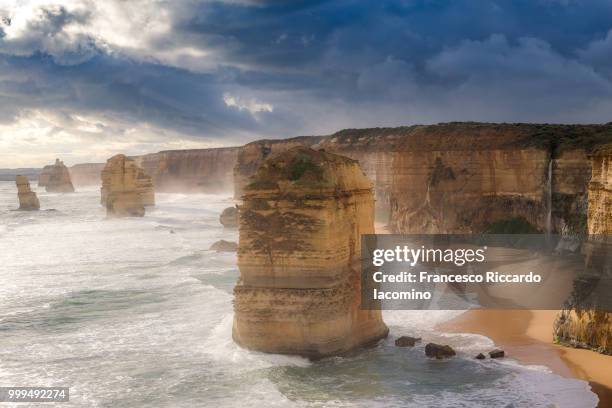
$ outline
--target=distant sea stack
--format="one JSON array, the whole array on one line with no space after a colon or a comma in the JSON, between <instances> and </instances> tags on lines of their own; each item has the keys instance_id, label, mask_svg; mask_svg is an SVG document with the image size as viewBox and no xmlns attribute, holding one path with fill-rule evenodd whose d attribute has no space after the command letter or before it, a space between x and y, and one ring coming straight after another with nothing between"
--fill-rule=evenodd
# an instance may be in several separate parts
<instances>
[{"instance_id":1,"label":"distant sea stack","mask_svg":"<svg viewBox=\"0 0 612 408\"><path fill-rule=\"evenodd\" d=\"M62 192L60 193L75 192L74 187L72 183L69 171L62 161L56 159L55 163L52 165L45 166L39 177L38 186L44 186L47 192Z\"/></svg>"},{"instance_id":2,"label":"distant sea stack","mask_svg":"<svg viewBox=\"0 0 612 408\"><path fill-rule=\"evenodd\" d=\"M374 202L371 183L364 174L355 160L333 154L302 147L296 147L283 152L264 162L244 188L240 210L238 261L240 277L235 289L233 339L243 347L265 352L297 355L313 358L337 355L386 337L388 330L382 319L380 310L361 310L360 273L361 234L374 234Z\"/></svg>"},{"instance_id":3,"label":"distant sea stack","mask_svg":"<svg viewBox=\"0 0 612 408\"><path fill-rule=\"evenodd\" d=\"M18 192L19 206L19 210L29 211L38 210L40 209L40 204L35 192L31 191L31 190L28 178L26 176L18 175L16 177L16 184Z\"/></svg>"},{"instance_id":4,"label":"distant sea stack","mask_svg":"<svg viewBox=\"0 0 612 408\"><path fill-rule=\"evenodd\" d=\"M600 297L609 298L612 289L609 275L600 280L600 276L585 276L575 282L573 296L565 310L561 311L554 324L554 334L557 341L563 344L581 348L588 348L605 354L612 355L612 310L603 310L593 306L588 298L592 291L598 292ZM609 274L612 269L612 261L610 257L612 242L612 143L595 150L592 156L592 175L588 190L588 220L589 240L584 247L584 251L587 256L587 267L594 267L594 270L604 274ZM608 300L607 304L612 303Z\"/></svg>"},{"instance_id":5,"label":"distant sea stack","mask_svg":"<svg viewBox=\"0 0 612 408\"><path fill-rule=\"evenodd\" d=\"M102 187L101 188L101 202L107 210L107 215L112 216L144 216L145 212L145 206L154 205L154 192L151 177L145 174L141 168L137 166L135 161L122 154L118 154L107 160L107 162L101 174Z\"/></svg>"}]
</instances>

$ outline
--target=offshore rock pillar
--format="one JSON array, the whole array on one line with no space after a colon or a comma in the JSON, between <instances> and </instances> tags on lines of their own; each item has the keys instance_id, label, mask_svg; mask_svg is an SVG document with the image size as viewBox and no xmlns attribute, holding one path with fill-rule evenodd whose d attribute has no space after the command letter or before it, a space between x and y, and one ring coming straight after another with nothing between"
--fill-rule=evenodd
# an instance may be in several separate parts
<instances>
[{"instance_id":1,"label":"offshore rock pillar","mask_svg":"<svg viewBox=\"0 0 612 408\"><path fill-rule=\"evenodd\" d=\"M102 183L101 192L101 203L106 208L108 216L144 216L145 212L145 206L154 205L154 193L151 178L145 174L141 168L136 165L135 161L128 158L124 155L120 154L114 156L108 160L106 165L101 174Z\"/></svg>"},{"instance_id":2,"label":"offshore rock pillar","mask_svg":"<svg viewBox=\"0 0 612 408\"><path fill-rule=\"evenodd\" d=\"M41 187L44 186L47 192L52 192L69 193L75 191L73 186L68 168L64 164L61 160L57 159L53 165L45 166L39 177L38 185Z\"/></svg>"},{"instance_id":3,"label":"offshore rock pillar","mask_svg":"<svg viewBox=\"0 0 612 408\"><path fill-rule=\"evenodd\" d=\"M18 192L19 206L19 210L28 211L34 211L40 209L40 204L35 192L31 191L31 190L28 178L22 175L16 175L16 184Z\"/></svg>"},{"instance_id":4,"label":"offshore rock pillar","mask_svg":"<svg viewBox=\"0 0 612 408\"><path fill-rule=\"evenodd\" d=\"M303 147L297 147L277 155L265 162L245 186L242 205L240 209L240 238L238 252L238 263L241 275L235 289L233 337L240 346L264 352L299 355L311 358L319 358L343 353L355 348L375 342L387 335L388 330L382 319L380 310L362 310L360 279L361 234L374 234L374 202L371 184L355 160Z\"/></svg>"}]
</instances>

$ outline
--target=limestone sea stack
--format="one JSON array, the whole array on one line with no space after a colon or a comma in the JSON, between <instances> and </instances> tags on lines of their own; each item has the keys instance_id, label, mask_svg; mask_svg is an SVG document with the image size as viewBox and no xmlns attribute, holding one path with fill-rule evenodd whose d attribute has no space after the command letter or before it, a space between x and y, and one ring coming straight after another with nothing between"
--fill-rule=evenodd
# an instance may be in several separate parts
<instances>
[{"instance_id":1,"label":"limestone sea stack","mask_svg":"<svg viewBox=\"0 0 612 408\"><path fill-rule=\"evenodd\" d=\"M69 171L62 161L56 159L55 163L44 167L42 172L39 177L39 186L44 186L47 192L60 192L64 193L69 192L75 192L74 187L72 183Z\"/></svg>"},{"instance_id":2,"label":"limestone sea stack","mask_svg":"<svg viewBox=\"0 0 612 408\"><path fill-rule=\"evenodd\" d=\"M584 299L591 290L596 289L600 292L601 296L609 298L610 290L610 277L594 276L590 284L588 278L575 282L573 298L569 302L568 307L561 311L554 324L554 337L560 343L581 348L588 348L605 354L612 355L612 310L596 307L588 303L584 305ZM592 176L588 188L588 222L589 240L583 248L587 256L587 267L592 266L601 273L608 274L612 267L610 255L612 242L612 144L601 147L592 153Z\"/></svg>"},{"instance_id":3,"label":"limestone sea stack","mask_svg":"<svg viewBox=\"0 0 612 408\"><path fill-rule=\"evenodd\" d=\"M107 210L107 215L120 217L129 216L144 216L145 212L145 206L154 204L154 193L151 178L147 176L141 168L137 166L135 161L122 154L118 154L107 160L106 165L102 171L101 176L102 181L101 194L101 203Z\"/></svg>"},{"instance_id":4,"label":"limestone sea stack","mask_svg":"<svg viewBox=\"0 0 612 408\"><path fill-rule=\"evenodd\" d=\"M31 191L31 190L28 178L26 176L18 175L16 177L16 184L18 192L19 206L19 210L29 211L38 210L40 209L40 204L35 192Z\"/></svg>"},{"instance_id":5,"label":"limestone sea stack","mask_svg":"<svg viewBox=\"0 0 612 408\"><path fill-rule=\"evenodd\" d=\"M305 147L296 147L267 159L250 179L244 190L240 213L238 260L240 277L235 288L233 338L240 346L264 352L299 355L314 359L343 353L361 346L373 343L387 335L388 330L382 319L380 310L361 310L360 276L361 234L374 234L374 202L371 184L355 160Z\"/></svg>"}]
</instances>

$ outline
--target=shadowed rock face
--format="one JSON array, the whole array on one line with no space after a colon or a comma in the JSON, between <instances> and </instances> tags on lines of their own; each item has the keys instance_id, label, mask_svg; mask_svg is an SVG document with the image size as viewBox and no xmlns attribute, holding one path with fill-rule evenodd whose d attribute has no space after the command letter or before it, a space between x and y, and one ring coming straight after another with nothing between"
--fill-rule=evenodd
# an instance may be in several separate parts
<instances>
[{"instance_id":1,"label":"shadowed rock face","mask_svg":"<svg viewBox=\"0 0 612 408\"><path fill-rule=\"evenodd\" d=\"M107 215L112 216L144 216L145 212L145 206L154 205L154 193L151 178L146 175L142 169L137 166L134 160L129 159L124 155L120 154L110 158L101 174L102 181L101 196L101 202L107 210Z\"/></svg>"},{"instance_id":2,"label":"shadowed rock face","mask_svg":"<svg viewBox=\"0 0 612 408\"><path fill-rule=\"evenodd\" d=\"M38 210L40 209L40 204L38 199L35 193L31 191L29 181L26 176L18 175L16 177L16 184L18 191L19 206L19 210L29 211Z\"/></svg>"},{"instance_id":3,"label":"shadowed rock face","mask_svg":"<svg viewBox=\"0 0 612 408\"><path fill-rule=\"evenodd\" d=\"M46 166L44 167L42 172L39 177L38 186L44 186L47 192L60 192L64 193L69 192L74 192L74 187L72 183L69 171L62 161L56 158L55 164Z\"/></svg>"},{"instance_id":4,"label":"shadowed rock face","mask_svg":"<svg viewBox=\"0 0 612 408\"><path fill-rule=\"evenodd\" d=\"M266 161L244 187L243 204L240 208L240 234L238 260L241 276L235 288L235 315L233 329L233 339L243 347L266 352L300 355L315 358L339 354L375 341L387 335L388 330L382 320L380 310L360 310L360 235L374 233L373 216L374 203L370 181L364 175L356 161L340 156L297 146Z\"/></svg>"},{"instance_id":5,"label":"shadowed rock face","mask_svg":"<svg viewBox=\"0 0 612 408\"><path fill-rule=\"evenodd\" d=\"M584 250L587 255L587 263L595 266L604 273L610 273L611 261L609 257L612 234L612 145L608 145L596 150L592 156L592 175L588 191L588 228L591 240L585 246ZM612 311L598 310L587 304L583 304L581 296L599 285L605 285L608 280L599 281L595 276L591 284L587 279L574 283L574 295L566 309L560 312L554 326L555 337L559 342L572 346L591 349L606 354L612 354ZM604 292L609 296L609 289L604 288Z\"/></svg>"}]
</instances>

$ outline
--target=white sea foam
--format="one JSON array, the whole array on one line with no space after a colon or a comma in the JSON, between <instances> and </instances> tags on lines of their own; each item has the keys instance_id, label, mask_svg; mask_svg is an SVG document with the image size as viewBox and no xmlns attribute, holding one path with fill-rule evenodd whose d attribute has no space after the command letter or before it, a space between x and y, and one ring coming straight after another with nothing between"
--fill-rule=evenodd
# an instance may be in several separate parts
<instances>
[{"instance_id":1,"label":"white sea foam","mask_svg":"<svg viewBox=\"0 0 612 408\"><path fill-rule=\"evenodd\" d=\"M218 254L207 249L218 239L237 241L237 231L224 229L217 220L222 209L233 204L229 195L156 194L157 206L141 219L108 220L99 204L99 188L80 189L76 194L51 194L38 190L42 208L58 210L29 213L8 211L17 205L14 183L0 183L0 334L0 383L22 385L63 385L71 387L71 402L66 406L83 407L213 406L220 407L326 407L509 406L549 407L553 402L564 408L594 406L596 398L586 382L561 378L540 367L523 367L512 361L479 363L472 359L474 352L494 346L492 340L479 335L438 333L435 326L460 314L456 311L384 311L384 317L391 330L390 338L375 348L357 354L313 363L301 358L257 353L240 348L231 340L232 310L232 288L238 275L235 254ZM395 348L392 340L401 335L417 335L427 341L445 342L458 349L459 358L439 363L424 359L422 345L411 350Z\"/></svg>"}]
</instances>

